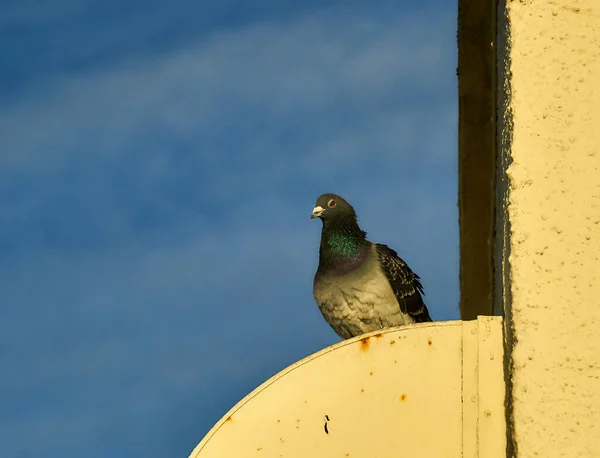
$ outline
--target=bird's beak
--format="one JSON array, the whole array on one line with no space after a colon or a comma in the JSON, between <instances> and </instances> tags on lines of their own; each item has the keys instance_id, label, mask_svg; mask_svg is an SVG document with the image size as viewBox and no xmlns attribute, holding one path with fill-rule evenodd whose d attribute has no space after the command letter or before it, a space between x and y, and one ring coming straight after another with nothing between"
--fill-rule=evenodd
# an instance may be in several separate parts
<instances>
[{"instance_id":1,"label":"bird's beak","mask_svg":"<svg viewBox=\"0 0 600 458\"><path fill-rule=\"evenodd\" d=\"M321 216L325 210L325 209L320 206L318 206L313 209L310 219L313 219Z\"/></svg>"}]
</instances>

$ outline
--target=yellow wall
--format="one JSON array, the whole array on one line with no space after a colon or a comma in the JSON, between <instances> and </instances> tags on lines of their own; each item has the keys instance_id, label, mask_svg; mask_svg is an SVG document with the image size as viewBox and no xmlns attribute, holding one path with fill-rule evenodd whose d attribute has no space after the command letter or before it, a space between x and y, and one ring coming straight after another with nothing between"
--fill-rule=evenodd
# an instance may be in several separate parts
<instances>
[{"instance_id":1,"label":"yellow wall","mask_svg":"<svg viewBox=\"0 0 600 458\"><path fill-rule=\"evenodd\" d=\"M508 286L512 304L507 314L513 325L512 363L514 367L512 397L514 437L519 457L600 457L600 0L521 0L506 2L506 13L510 25L509 48L504 56L512 74L505 83L509 98L504 127L509 130L512 122L510 149L502 152L513 160L506 173L510 184L506 209L512 232L508 240L510 279Z\"/></svg>"}]
</instances>

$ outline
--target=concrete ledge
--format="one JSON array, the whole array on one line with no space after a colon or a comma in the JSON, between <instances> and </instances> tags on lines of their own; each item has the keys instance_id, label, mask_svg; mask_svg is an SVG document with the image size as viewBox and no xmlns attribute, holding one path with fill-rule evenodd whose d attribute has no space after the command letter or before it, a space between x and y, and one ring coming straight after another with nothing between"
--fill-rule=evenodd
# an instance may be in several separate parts
<instances>
[{"instance_id":1,"label":"concrete ledge","mask_svg":"<svg viewBox=\"0 0 600 458\"><path fill-rule=\"evenodd\" d=\"M498 317L480 317L477 321L465 322L456 321L420 324L385 330L338 343L297 362L268 380L242 400L219 421L193 451L189 458L258 457L291 458L322 457L391 457L456 458L465 457L505 458L505 435L502 320Z\"/></svg>"}]
</instances>

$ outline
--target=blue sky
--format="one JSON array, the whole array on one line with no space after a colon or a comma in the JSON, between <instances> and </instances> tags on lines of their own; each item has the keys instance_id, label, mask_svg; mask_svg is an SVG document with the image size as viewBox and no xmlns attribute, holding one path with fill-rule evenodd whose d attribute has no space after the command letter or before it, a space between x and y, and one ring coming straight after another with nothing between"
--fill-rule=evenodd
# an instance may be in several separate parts
<instances>
[{"instance_id":1,"label":"blue sky","mask_svg":"<svg viewBox=\"0 0 600 458\"><path fill-rule=\"evenodd\" d=\"M312 279L317 263L320 222L308 220L316 197L323 192L340 193L353 204L371 240L389 244L421 275L433 319L458 319L457 133L455 3L438 0L394 2L315 1L258 1L58 0L51 2L0 0L0 167L0 364L0 441L3 457L186 457L212 425L245 394L289 364L339 340L323 320L312 298Z\"/></svg>"}]
</instances>

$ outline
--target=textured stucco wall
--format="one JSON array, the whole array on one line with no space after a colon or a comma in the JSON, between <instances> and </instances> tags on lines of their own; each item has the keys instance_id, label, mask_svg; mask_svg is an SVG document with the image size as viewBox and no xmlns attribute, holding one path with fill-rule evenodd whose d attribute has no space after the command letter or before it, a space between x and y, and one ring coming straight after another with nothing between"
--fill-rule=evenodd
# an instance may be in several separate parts
<instances>
[{"instance_id":1,"label":"textured stucco wall","mask_svg":"<svg viewBox=\"0 0 600 458\"><path fill-rule=\"evenodd\" d=\"M502 154L510 156L506 210L512 232L507 241L511 303L507 319L512 320L512 397L513 435L519 457L600 457L600 0L513 0L505 4L510 33L504 57L512 75L507 74L508 107L504 124L504 135L509 139Z\"/></svg>"}]
</instances>

